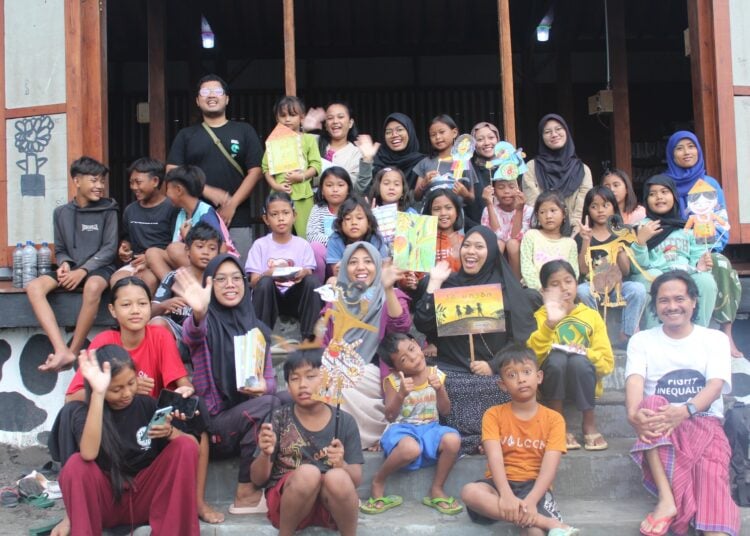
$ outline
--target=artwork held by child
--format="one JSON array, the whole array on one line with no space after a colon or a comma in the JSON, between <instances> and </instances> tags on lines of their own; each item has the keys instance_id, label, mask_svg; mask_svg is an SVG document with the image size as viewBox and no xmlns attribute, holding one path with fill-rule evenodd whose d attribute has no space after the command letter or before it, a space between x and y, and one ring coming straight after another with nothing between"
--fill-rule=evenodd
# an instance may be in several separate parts
<instances>
[{"instance_id":1,"label":"artwork held by child","mask_svg":"<svg viewBox=\"0 0 750 536\"><path fill-rule=\"evenodd\" d=\"M491 180L515 180L528 170L524 159L526 155L521 148L516 149L512 144L506 141L499 141L494 148L494 158L486 163L487 169L496 169Z\"/></svg>"},{"instance_id":2,"label":"artwork held by child","mask_svg":"<svg viewBox=\"0 0 750 536\"><path fill-rule=\"evenodd\" d=\"M505 331L505 317L501 284L490 284L466 287L458 287L436 290L434 294L437 328L438 336L469 335Z\"/></svg>"},{"instance_id":3,"label":"artwork held by child","mask_svg":"<svg viewBox=\"0 0 750 536\"><path fill-rule=\"evenodd\" d=\"M391 248L396 233L397 217L397 204L391 202L391 204L379 206L372 209L373 214L378 222L378 230L384 242Z\"/></svg>"},{"instance_id":4,"label":"artwork held by child","mask_svg":"<svg viewBox=\"0 0 750 536\"><path fill-rule=\"evenodd\" d=\"M461 179L468 163L475 153L476 142L472 136L468 134L459 135L454 142L451 154L452 161L451 174L454 179Z\"/></svg>"},{"instance_id":5,"label":"artwork held by child","mask_svg":"<svg viewBox=\"0 0 750 536\"><path fill-rule=\"evenodd\" d=\"M722 217L719 212L722 208L719 204L718 195L715 189L704 180L699 179L688 192L687 204L690 215L685 225L686 230L692 229L696 242L701 244L705 244L709 249L720 242L722 235L730 230L730 225L726 220L726 216Z\"/></svg>"},{"instance_id":6,"label":"artwork held by child","mask_svg":"<svg viewBox=\"0 0 750 536\"><path fill-rule=\"evenodd\" d=\"M417 272L428 272L435 266L437 245L437 227L438 221L436 216L411 214L402 212L398 212L397 216L395 236L393 242L393 259L396 267L403 270Z\"/></svg>"},{"instance_id":7,"label":"artwork held by child","mask_svg":"<svg viewBox=\"0 0 750 536\"><path fill-rule=\"evenodd\" d=\"M290 171L304 169L307 167L302 145L302 139L300 135L289 128L281 124L277 125L266 140L266 148L268 156L269 171L273 175Z\"/></svg>"},{"instance_id":8,"label":"artwork held by child","mask_svg":"<svg viewBox=\"0 0 750 536\"><path fill-rule=\"evenodd\" d=\"M316 393L313 397L326 403L339 405L342 401L342 390L346 388L352 388L363 374L365 365L363 357L356 351L362 340L347 342L344 337L349 330L356 328L360 328L375 332L375 327L363 322L348 310L347 306L359 302L363 308L367 307L368 302L361 299L363 289L359 288L356 282L346 289L339 285L326 285L316 290L323 300L333 304L325 313L319 322L323 333L330 319L333 321L333 335L323 352L321 370L323 379L320 392ZM365 310L361 310L360 314L364 314Z\"/></svg>"}]
</instances>

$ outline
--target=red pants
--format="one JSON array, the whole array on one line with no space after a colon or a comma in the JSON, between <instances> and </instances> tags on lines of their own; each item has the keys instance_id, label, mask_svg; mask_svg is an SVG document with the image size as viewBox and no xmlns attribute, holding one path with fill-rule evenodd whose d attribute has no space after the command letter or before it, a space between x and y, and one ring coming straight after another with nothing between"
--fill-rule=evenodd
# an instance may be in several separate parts
<instances>
[{"instance_id":1,"label":"red pants","mask_svg":"<svg viewBox=\"0 0 750 536\"><path fill-rule=\"evenodd\" d=\"M124 490L119 502L115 502L110 480L95 462L87 462L77 453L70 457L63 468L59 479L67 512L71 522L71 534L78 536L102 535L102 529L120 525L136 525L148 523L154 536L171 535L199 536L200 532L196 501L196 477L198 457L198 445L191 437L181 436L170 442L149 467L145 468L134 477L128 489Z\"/></svg>"}]
</instances>

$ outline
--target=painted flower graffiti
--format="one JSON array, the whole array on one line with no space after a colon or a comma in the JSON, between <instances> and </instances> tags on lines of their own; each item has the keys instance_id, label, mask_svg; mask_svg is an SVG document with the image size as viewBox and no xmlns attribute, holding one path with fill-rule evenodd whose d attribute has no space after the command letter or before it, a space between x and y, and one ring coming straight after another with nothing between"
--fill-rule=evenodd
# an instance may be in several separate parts
<instances>
[{"instance_id":1,"label":"painted flower graffiti","mask_svg":"<svg viewBox=\"0 0 750 536\"><path fill-rule=\"evenodd\" d=\"M21 196L45 197L45 177L40 173L40 169L49 159L38 155L47 147L51 139L51 135L54 124L51 117L47 115L43 115L19 119L15 123L15 148L26 157L16 162L20 169L24 172L21 177Z\"/></svg>"}]
</instances>

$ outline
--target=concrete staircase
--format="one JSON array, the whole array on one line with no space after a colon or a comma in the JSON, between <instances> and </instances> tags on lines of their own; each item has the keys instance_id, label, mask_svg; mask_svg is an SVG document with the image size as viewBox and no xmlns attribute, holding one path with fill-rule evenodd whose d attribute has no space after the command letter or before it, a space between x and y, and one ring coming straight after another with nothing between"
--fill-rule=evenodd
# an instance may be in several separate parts
<instances>
[{"instance_id":1,"label":"concrete staircase","mask_svg":"<svg viewBox=\"0 0 750 536\"><path fill-rule=\"evenodd\" d=\"M555 499L566 522L581 529L583 535L636 536L641 521L656 502L641 485L640 472L628 454L633 441L633 431L627 422L624 405L625 366L626 356L623 351L617 351L615 372L604 380L605 391L596 408L597 425L611 447L601 452L571 451L562 460L555 485ZM455 516L442 515L420 503L429 488L435 470L428 468L416 472L400 473L392 476L387 483L386 493L400 495L405 498L402 506L377 516L359 515L358 534L368 536L399 535L518 535L518 528L502 521L488 527L472 523L465 512ZM237 471L236 460L211 462L208 478L207 500L224 511L233 500ZM226 513L226 521L218 526L201 523L201 535L245 535L249 533L260 536L278 534L263 515L232 516ZM459 499L462 485L483 478L486 461L483 456L465 456L458 461L446 483L446 491ZM365 453L363 481L357 492L362 500L368 499L371 479L382 462L381 453ZM567 404L564 412L569 429L582 440L580 429L580 413ZM740 533L750 535L750 508L741 510L744 530ZM324 529L311 528L303 531L302 535L332 534ZM140 527L134 534L141 536L150 534L149 527ZM273 360L277 366L284 360L282 355ZM111 531L107 534L130 534L126 531ZM613 321L620 320L615 313Z\"/></svg>"}]
</instances>

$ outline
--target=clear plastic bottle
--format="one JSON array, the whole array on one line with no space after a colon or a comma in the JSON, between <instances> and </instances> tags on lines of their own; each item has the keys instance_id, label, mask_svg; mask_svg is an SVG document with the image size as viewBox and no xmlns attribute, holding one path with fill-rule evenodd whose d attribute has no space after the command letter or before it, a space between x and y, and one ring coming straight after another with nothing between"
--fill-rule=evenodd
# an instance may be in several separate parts
<instances>
[{"instance_id":1,"label":"clear plastic bottle","mask_svg":"<svg viewBox=\"0 0 750 536\"><path fill-rule=\"evenodd\" d=\"M37 272L39 276L44 275L51 273L51 251L47 242L43 242L41 247L38 251L37 256Z\"/></svg>"},{"instance_id":2,"label":"clear plastic bottle","mask_svg":"<svg viewBox=\"0 0 750 536\"><path fill-rule=\"evenodd\" d=\"M22 279L24 288L26 288L33 279L37 277L37 252L33 242L27 241L25 246L23 249L23 275Z\"/></svg>"},{"instance_id":3,"label":"clear plastic bottle","mask_svg":"<svg viewBox=\"0 0 750 536\"><path fill-rule=\"evenodd\" d=\"M13 283L13 287L19 288L23 288L23 244L19 241L13 253L13 274L12 279Z\"/></svg>"}]
</instances>

